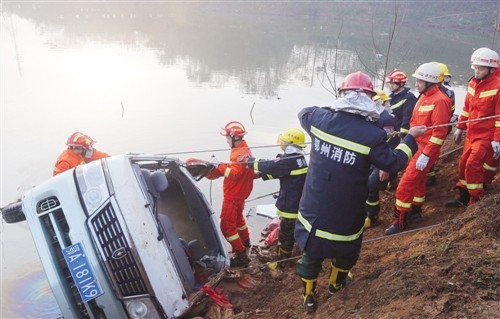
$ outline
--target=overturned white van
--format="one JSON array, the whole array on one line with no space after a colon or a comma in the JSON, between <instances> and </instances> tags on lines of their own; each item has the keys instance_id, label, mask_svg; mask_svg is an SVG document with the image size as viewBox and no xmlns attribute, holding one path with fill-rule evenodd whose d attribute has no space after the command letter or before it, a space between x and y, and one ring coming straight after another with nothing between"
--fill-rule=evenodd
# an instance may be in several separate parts
<instances>
[{"instance_id":1,"label":"overturned white van","mask_svg":"<svg viewBox=\"0 0 500 319\"><path fill-rule=\"evenodd\" d=\"M194 309L204 298L203 286L214 286L221 280L229 263L228 253L212 209L190 173L179 160L163 156L128 154L108 158L81 166L58 175L24 194L20 203L15 203L1 209L5 221L11 223L26 219L50 285L64 318L174 318L196 314Z\"/></svg>"}]
</instances>

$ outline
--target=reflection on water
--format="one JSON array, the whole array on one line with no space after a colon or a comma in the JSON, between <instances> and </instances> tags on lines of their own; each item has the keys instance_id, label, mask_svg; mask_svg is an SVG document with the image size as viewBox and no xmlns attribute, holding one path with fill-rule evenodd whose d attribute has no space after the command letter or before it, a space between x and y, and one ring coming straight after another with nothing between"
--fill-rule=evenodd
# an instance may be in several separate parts
<instances>
[{"instance_id":1,"label":"reflection on water","mask_svg":"<svg viewBox=\"0 0 500 319\"><path fill-rule=\"evenodd\" d=\"M2 310L2 318L58 318L62 316L49 286L44 273L42 269L38 269L32 265L28 264L25 268L16 270L20 278L10 278L6 280L2 278L2 291L8 293L2 293L3 303L8 304L8 308Z\"/></svg>"},{"instance_id":2,"label":"reflection on water","mask_svg":"<svg viewBox=\"0 0 500 319\"><path fill-rule=\"evenodd\" d=\"M71 2L47 3L41 1L32 3L5 3L6 14L15 14L36 24L44 34L52 34L47 43L54 48L73 46L79 47L88 42L108 44L119 43L131 48L149 48L163 65L182 65L190 81L220 86L236 78L243 92L268 97L277 96L280 85L292 81L314 82L315 74L306 68L317 68L343 75L362 68L374 76L382 66L394 18L397 18L396 33L391 45L388 69L401 68L410 74L421 63L433 60L447 63L457 85L464 85L470 76L467 66L470 55L476 47L492 45L499 36L494 28L496 4L487 0L482 4L481 11L472 10L473 4L461 3L451 7L447 4L427 2L423 5L416 1L400 3L396 16L394 3L365 4L332 2L310 3L232 3L228 2L162 3L75 3ZM301 78L294 77L298 72Z\"/></svg>"},{"instance_id":3,"label":"reflection on water","mask_svg":"<svg viewBox=\"0 0 500 319\"><path fill-rule=\"evenodd\" d=\"M75 131L83 131L98 140L96 147L112 154L130 152L173 153L187 151L211 150L222 161L228 157L226 141L218 133L220 127L232 120L240 120L247 126L249 146L273 145L279 132L298 125L297 114L302 107L312 105L327 106L333 99L333 86L338 85L345 74L362 69L376 72L380 64L380 52L387 43L393 5L384 3L296 2L121 2L13 2L3 3L2 56L2 95L1 206L14 201L25 191L49 178L57 155L63 150L65 138ZM466 2L452 7L426 2L424 7L413 1L403 3L404 18L393 46L389 68L399 67L410 74L421 62L435 60L447 63L457 85L464 85L471 74L468 61L473 48L490 45L496 7L493 2L485 1L481 13ZM39 263L26 223L19 225L3 225L1 312L1 318L56 318L59 314ZM199 185L211 200L216 211L220 209L222 181L201 180ZM278 183L256 181L251 198L277 191ZM252 150L254 156L272 159L279 151L278 147ZM462 87L456 87L457 109L461 107L465 92ZM179 158L196 157L208 159L211 153L183 154ZM272 197L266 197L247 206L274 203ZM444 11L449 18L438 19Z\"/></svg>"}]
</instances>

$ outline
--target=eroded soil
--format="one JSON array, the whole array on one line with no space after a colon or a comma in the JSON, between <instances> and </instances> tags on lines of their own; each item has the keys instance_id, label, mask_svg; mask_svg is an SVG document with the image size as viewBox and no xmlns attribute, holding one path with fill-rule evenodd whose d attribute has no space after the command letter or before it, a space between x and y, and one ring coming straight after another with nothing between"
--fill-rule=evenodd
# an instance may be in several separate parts
<instances>
[{"instance_id":1,"label":"eroded soil","mask_svg":"<svg viewBox=\"0 0 500 319\"><path fill-rule=\"evenodd\" d=\"M445 208L444 203L453 196L451 189L454 185L457 177L456 166L461 150L441 157L437 167L438 184L429 188L422 222L413 225L407 233L389 237L383 236L383 230L390 224L394 200L394 189L382 194L382 223L366 231L361 256L353 270L354 282L331 298L327 298L327 287L330 265L326 260L317 283L316 296L319 308L315 314L307 315L302 304L302 285L294 271L295 260L289 261L286 270L278 275L259 265L269 260L269 256L255 256L250 269L235 272L236 279L225 280L220 286L233 305L233 309L212 308L205 318L489 318L500 318L500 173L496 178L482 201L466 208ZM442 149L443 155L456 148L448 139Z\"/></svg>"}]
</instances>

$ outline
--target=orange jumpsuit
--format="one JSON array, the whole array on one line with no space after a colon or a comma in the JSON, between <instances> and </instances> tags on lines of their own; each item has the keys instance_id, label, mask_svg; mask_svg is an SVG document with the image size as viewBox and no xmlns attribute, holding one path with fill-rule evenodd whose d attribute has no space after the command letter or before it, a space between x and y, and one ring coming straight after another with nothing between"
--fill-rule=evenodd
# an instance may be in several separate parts
<instances>
[{"instance_id":1,"label":"orange jumpsuit","mask_svg":"<svg viewBox=\"0 0 500 319\"><path fill-rule=\"evenodd\" d=\"M500 171L500 158L496 159L495 160L492 156L491 158L487 159L483 165L484 170L485 168L484 177L484 184L491 184L495 176L496 172ZM498 78L500 78L500 68L497 68L494 73L494 75ZM497 119L496 123L495 124L497 128L500 127L500 119Z\"/></svg>"},{"instance_id":2,"label":"orange jumpsuit","mask_svg":"<svg viewBox=\"0 0 500 319\"><path fill-rule=\"evenodd\" d=\"M110 155L104 152L100 151L96 149L94 149L93 154L91 158L84 158L85 163L88 163L92 161L99 160L103 158L110 157Z\"/></svg>"},{"instance_id":3,"label":"orange jumpsuit","mask_svg":"<svg viewBox=\"0 0 500 319\"><path fill-rule=\"evenodd\" d=\"M230 159L230 163L220 163L206 178L213 179L224 176L223 191L223 201L221 213L221 230L226 239L231 245L233 251L236 252L246 250L245 243L249 243L249 231L243 213L245 201L251 193L253 186L254 174L254 170L247 167L245 158L252 157L251 151L244 140L236 147L231 150Z\"/></svg>"},{"instance_id":4,"label":"orange jumpsuit","mask_svg":"<svg viewBox=\"0 0 500 319\"><path fill-rule=\"evenodd\" d=\"M485 169L494 169L498 164L498 160L493 159L493 153L491 141L500 141L500 118L494 118L486 120L458 124L457 128L467 131L462 155L459 162L459 180L456 185L457 187L466 188L470 195L470 204L474 203L482 197L484 193L483 183L484 181ZM500 95L498 91L500 88L500 78L496 76L490 75L485 79L480 81L474 78L470 80L465 100L464 107L459 118L459 122L481 118L500 114ZM492 176L486 179L491 182Z\"/></svg>"},{"instance_id":5,"label":"orange jumpsuit","mask_svg":"<svg viewBox=\"0 0 500 319\"><path fill-rule=\"evenodd\" d=\"M74 152L74 151L70 149L66 149L63 153L60 154L56 161L55 168L54 166L53 172L53 176L54 176L65 171L77 166L85 163L83 156Z\"/></svg>"},{"instance_id":6,"label":"orange jumpsuit","mask_svg":"<svg viewBox=\"0 0 500 319\"><path fill-rule=\"evenodd\" d=\"M70 149L66 149L58 158L55 165L53 172L53 176L54 176L64 171L68 170L77 166L85 164L95 160L97 160L111 156L104 152L99 151L95 149L91 158L86 158Z\"/></svg>"},{"instance_id":7,"label":"orange jumpsuit","mask_svg":"<svg viewBox=\"0 0 500 319\"><path fill-rule=\"evenodd\" d=\"M418 206L422 206L425 201L426 183L426 175L438 159L441 147L447 135L448 128L447 126L427 130L422 136L416 139L418 146L418 151L411 159L402 177L397 189L396 196L396 208L402 215L410 210L413 205ZM439 89L439 85L435 85L421 95L415 106L410 123L410 127L423 125L428 127L443 124L448 124L451 116L451 101L449 97ZM417 170L416 165L417 160L422 153L430 157L428 164L423 171Z\"/></svg>"}]
</instances>

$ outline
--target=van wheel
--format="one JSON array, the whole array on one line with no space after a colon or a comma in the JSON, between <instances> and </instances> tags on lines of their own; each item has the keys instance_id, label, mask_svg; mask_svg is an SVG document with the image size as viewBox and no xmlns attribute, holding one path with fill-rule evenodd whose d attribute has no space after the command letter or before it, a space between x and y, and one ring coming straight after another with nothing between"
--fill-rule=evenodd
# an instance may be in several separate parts
<instances>
[{"instance_id":1,"label":"van wheel","mask_svg":"<svg viewBox=\"0 0 500 319\"><path fill-rule=\"evenodd\" d=\"M19 202L12 203L2 208L1 211L3 219L6 223L15 223L20 222L26 220L26 218L23 212L22 207L21 201L17 201Z\"/></svg>"}]
</instances>

